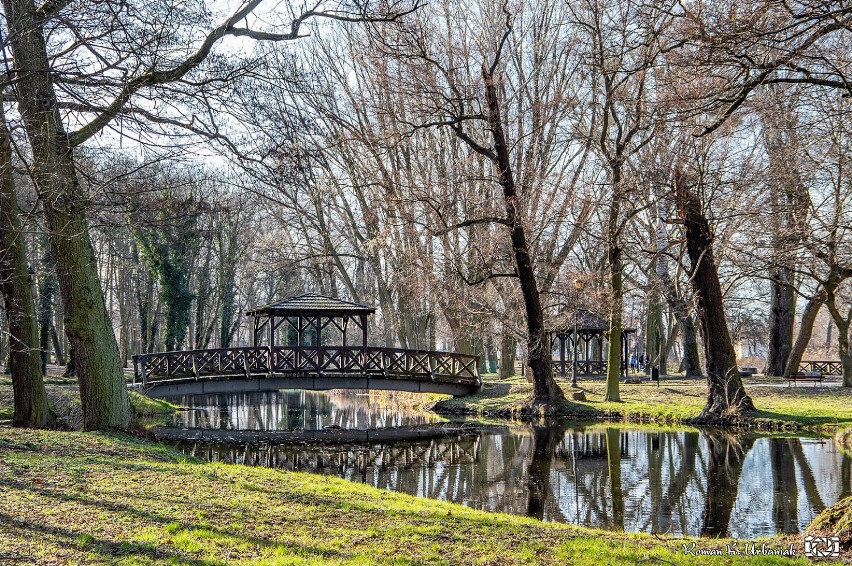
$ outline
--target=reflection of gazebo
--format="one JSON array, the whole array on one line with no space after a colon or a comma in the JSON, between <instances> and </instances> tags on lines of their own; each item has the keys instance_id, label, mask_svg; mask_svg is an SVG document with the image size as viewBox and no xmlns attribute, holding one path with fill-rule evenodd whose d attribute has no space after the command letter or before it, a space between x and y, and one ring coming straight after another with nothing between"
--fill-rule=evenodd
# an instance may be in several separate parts
<instances>
[{"instance_id":1,"label":"reflection of gazebo","mask_svg":"<svg viewBox=\"0 0 852 566\"><path fill-rule=\"evenodd\" d=\"M579 310L562 319L559 328L551 333L551 357L558 355L558 361L553 361L553 370L563 377L569 375L569 368L574 367L578 375L605 375L607 368L606 352L609 340L609 324L601 318L586 310ZM621 334L622 351L621 360L621 370L626 372L629 349L628 335L636 330L631 328L623 328ZM558 352L554 350L558 344Z\"/></svg>"},{"instance_id":2,"label":"reflection of gazebo","mask_svg":"<svg viewBox=\"0 0 852 566\"><path fill-rule=\"evenodd\" d=\"M327 346L348 348L361 347L366 351L368 330L367 317L375 312L375 308L360 304L314 294L305 294L247 311L246 315L253 318L252 346L287 346L322 349Z\"/></svg>"}]
</instances>

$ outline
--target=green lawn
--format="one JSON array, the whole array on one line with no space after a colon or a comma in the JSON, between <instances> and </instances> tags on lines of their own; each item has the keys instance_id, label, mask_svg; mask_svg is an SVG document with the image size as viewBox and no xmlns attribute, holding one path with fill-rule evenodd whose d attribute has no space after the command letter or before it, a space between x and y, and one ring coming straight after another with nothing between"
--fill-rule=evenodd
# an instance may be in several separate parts
<instances>
[{"instance_id":1,"label":"green lawn","mask_svg":"<svg viewBox=\"0 0 852 566\"><path fill-rule=\"evenodd\" d=\"M682 423L698 415L706 400L706 385L704 379L686 379L682 377L664 377L660 386L649 382L635 385L621 384L620 388L622 403L604 402L605 384L602 378L580 380L579 389L572 390L569 380L557 379L568 397L575 390L584 391L587 401L569 401L562 410L565 415L579 419L606 418L637 422ZM852 388L803 385L786 388L786 380L779 378L757 378L745 379L746 388L759 412L741 424L767 428L788 428L802 426L813 429L834 427L838 425L852 424ZM532 387L520 376L502 380L486 374L482 391L478 395L441 401L434 408L440 412L461 412L486 416L509 416L522 410Z\"/></svg>"},{"instance_id":2,"label":"green lawn","mask_svg":"<svg viewBox=\"0 0 852 566\"><path fill-rule=\"evenodd\" d=\"M734 556L699 558L683 554L683 546L692 540L606 532L554 524L509 515L480 512L456 505L389 492L330 477L260 468L190 462L168 448L126 437L87 433L27 431L0 427L0 562L72 563L219 564L247 561L263 564L422 564L792 564L790 558ZM802 547L799 537L766 540L766 545ZM727 541L698 541L696 547L724 549Z\"/></svg>"}]
</instances>

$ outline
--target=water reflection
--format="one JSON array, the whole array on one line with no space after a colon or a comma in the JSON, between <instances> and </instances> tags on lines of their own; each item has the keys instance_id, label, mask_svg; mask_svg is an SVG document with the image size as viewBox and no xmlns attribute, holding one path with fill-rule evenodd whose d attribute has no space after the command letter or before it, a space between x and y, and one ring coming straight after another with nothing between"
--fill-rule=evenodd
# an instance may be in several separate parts
<instances>
[{"instance_id":1,"label":"water reflection","mask_svg":"<svg viewBox=\"0 0 852 566\"><path fill-rule=\"evenodd\" d=\"M420 425L445 421L435 414L412 408L410 396L380 396L348 391L315 392L309 391L280 391L276 392L187 396L172 398L172 402L192 410L176 413L174 425L178 427L232 430L285 431L298 430L318 430L326 428L369 429Z\"/></svg>"},{"instance_id":2,"label":"water reflection","mask_svg":"<svg viewBox=\"0 0 852 566\"><path fill-rule=\"evenodd\" d=\"M301 394L296 393L200 398L204 409L182 416L183 426L212 426L219 429L273 425L285 431L301 422L306 432L285 434L316 434L331 423L346 435L359 426L390 427L370 434L410 434L402 440L385 440L380 436L357 443L347 439L331 444L304 444L293 437L280 444L273 435L259 433L238 443L178 441L179 449L202 459L330 474L382 488L464 504L474 508L528 515L546 520L631 531L745 538L800 531L823 509L852 490L852 461L829 441L807 438L782 438L709 431L636 430L613 426L524 425L489 427L475 432L434 424L435 417L394 407L352 394ZM181 432L190 437L199 430Z\"/></svg>"}]
</instances>

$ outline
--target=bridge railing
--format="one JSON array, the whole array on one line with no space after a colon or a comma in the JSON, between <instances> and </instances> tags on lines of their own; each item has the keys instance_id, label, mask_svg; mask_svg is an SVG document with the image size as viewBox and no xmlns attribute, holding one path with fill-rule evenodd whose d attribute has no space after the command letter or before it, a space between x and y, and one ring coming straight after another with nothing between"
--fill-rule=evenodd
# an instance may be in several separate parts
<instances>
[{"instance_id":1,"label":"bridge railing","mask_svg":"<svg viewBox=\"0 0 852 566\"><path fill-rule=\"evenodd\" d=\"M478 356L447 352L385 348L338 346L324 347L276 346L271 349L265 346L179 351L133 355L134 377L145 386L156 383L240 376L247 378L316 376L321 377L377 377L480 385Z\"/></svg>"},{"instance_id":2,"label":"bridge railing","mask_svg":"<svg viewBox=\"0 0 852 566\"><path fill-rule=\"evenodd\" d=\"M799 365L799 371L808 372L819 372L825 375L842 375L842 366L840 360L802 360Z\"/></svg>"}]
</instances>

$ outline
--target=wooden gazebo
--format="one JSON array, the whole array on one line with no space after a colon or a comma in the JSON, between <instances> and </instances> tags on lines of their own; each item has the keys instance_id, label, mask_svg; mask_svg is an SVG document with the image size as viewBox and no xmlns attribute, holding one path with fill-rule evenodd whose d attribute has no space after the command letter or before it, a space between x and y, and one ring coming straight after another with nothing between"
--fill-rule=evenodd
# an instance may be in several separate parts
<instances>
[{"instance_id":1,"label":"wooden gazebo","mask_svg":"<svg viewBox=\"0 0 852 566\"><path fill-rule=\"evenodd\" d=\"M586 310L576 310L563 319L557 329L551 332L552 349L551 354L554 371L563 377L569 375L605 375L607 370L606 354L609 338L609 325L605 320ZM621 334L621 371L625 374L628 367L629 350L628 339L630 334L636 331L631 328L623 328ZM553 359L557 353L553 349L558 343L558 360Z\"/></svg>"},{"instance_id":2,"label":"wooden gazebo","mask_svg":"<svg viewBox=\"0 0 852 566\"><path fill-rule=\"evenodd\" d=\"M375 308L369 306L334 298L313 294L304 294L247 311L246 315L253 318L252 345L273 347L280 346L292 346L321 349L326 346L341 347L361 347L366 351L368 340L368 316L374 314Z\"/></svg>"}]
</instances>

